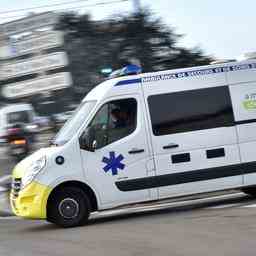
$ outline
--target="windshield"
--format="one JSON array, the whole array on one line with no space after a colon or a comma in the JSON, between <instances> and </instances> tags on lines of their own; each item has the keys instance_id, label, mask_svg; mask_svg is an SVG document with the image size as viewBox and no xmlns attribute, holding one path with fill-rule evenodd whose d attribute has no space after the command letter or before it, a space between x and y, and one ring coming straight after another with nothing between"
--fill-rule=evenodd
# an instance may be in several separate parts
<instances>
[{"instance_id":1,"label":"windshield","mask_svg":"<svg viewBox=\"0 0 256 256\"><path fill-rule=\"evenodd\" d=\"M65 124L60 131L59 131L54 140L53 143L57 145L62 145L69 141L81 126L85 120L88 115L96 104L96 101L85 101L87 102L82 102L73 115Z\"/></svg>"},{"instance_id":2,"label":"windshield","mask_svg":"<svg viewBox=\"0 0 256 256\"><path fill-rule=\"evenodd\" d=\"M7 120L9 124L24 123L30 123L31 121L30 115L30 111L21 111L17 112L12 112L7 114Z\"/></svg>"}]
</instances>

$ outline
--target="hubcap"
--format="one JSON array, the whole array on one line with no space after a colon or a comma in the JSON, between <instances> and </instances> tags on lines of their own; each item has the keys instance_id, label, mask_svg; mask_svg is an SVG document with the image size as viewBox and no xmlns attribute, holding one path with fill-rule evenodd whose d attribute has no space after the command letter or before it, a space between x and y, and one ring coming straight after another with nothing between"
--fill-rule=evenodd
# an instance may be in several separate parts
<instances>
[{"instance_id":1,"label":"hubcap","mask_svg":"<svg viewBox=\"0 0 256 256\"><path fill-rule=\"evenodd\" d=\"M62 200L59 205L59 212L63 218L71 219L77 217L79 212L79 205L77 201L72 198L67 198L63 200Z\"/></svg>"}]
</instances>

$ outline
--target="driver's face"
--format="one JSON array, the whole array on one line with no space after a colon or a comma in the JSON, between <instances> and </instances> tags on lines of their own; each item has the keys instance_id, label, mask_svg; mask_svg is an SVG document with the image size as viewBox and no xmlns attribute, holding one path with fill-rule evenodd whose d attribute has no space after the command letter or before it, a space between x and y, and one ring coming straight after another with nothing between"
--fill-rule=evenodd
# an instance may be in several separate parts
<instances>
[{"instance_id":1,"label":"driver's face","mask_svg":"<svg viewBox=\"0 0 256 256\"><path fill-rule=\"evenodd\" d=\"M127 118L127 113L123 111L119 111L121 112L116 112L111 114L112 118L113 121L122 120L126 120Z\"/></svg>"},{"instance_id":2,"label":"driver's face","mask_svg":"<svg viewBox=\"0 0 256 256\"><path fill-rule=\"evenodd\" d=\"M113 121L114 122L115 122L119 119L118 114L119 113L111 113L111 117Z\"/></svg>"}]
</instances>

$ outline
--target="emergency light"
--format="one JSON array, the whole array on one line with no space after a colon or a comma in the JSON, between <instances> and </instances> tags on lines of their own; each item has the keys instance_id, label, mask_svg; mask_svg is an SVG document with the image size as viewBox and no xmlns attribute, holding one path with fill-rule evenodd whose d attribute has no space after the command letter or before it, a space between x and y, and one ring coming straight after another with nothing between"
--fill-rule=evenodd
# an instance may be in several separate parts
<instances>
[{"instance_id":1,"label":"emergency light","mask_svg":"<svg viewBox=\"0 0 256 256\"><path fill-rule=\"evenodd\" d=\"M124 67L124 68L113 71L110 75L109 78L110 79L123 76L136 75L142 73L142 68L139 66L132 64L130 64Z\"/></svg>"}]
</instances>

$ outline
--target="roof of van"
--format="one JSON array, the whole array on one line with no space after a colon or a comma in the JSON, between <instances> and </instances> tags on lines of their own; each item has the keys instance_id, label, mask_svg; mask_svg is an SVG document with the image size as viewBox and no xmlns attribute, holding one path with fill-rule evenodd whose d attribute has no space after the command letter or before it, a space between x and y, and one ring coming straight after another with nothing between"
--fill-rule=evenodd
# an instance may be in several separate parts
<instances>
[{"instance_id":1,"label":"roof of van","mask_svg":"<svg viewBox=\"0 0 256 256\"><path fill-rule=\"evenodd\" d=\"M186 77L195 77L214 74L227 73L236 71L245 70L256 69L256 59L254 60L249 60L238 62L232 62L222 63L211 65L199 66L188 68L184 68L155 72L141 74L141 82L144 83L151 81L168 80L178 79Z\"/></svg>"},{"instance_id":2,"label":"roof of van","mask_svg":"<svg viewBox=\"0 0 256 256\"><path fill-rule=\"evenodd\" d=\"M100 99L102 97L110 90L115 86L119 86L130 85L138 83L147 84L145 83L166 80L174 80L183 78L196 77L214 74L227 73L231 72L244 70L245 71L249 70L256 69L256 59L254 60L249 60L238 62L230 62L211 65L199 66L169 70L154 72L144 73L137 75L125 76L108 80L102 83L97 86L88 94L84 100Z\"/></svg>"}]
</instances>

